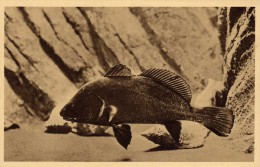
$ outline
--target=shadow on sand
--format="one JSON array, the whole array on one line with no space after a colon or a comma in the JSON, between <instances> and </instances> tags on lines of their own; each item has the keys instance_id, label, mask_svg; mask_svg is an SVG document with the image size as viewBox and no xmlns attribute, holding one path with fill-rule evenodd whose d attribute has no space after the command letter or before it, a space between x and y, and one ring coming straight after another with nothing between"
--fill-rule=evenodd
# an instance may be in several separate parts
<instances>
[{"instance_id":1,"label":"shadow on sand","mask_svg":"<svg viewBox=\"0 0 260 167\"><path fill-rule=\"evenodd\" d=\"M158 147L154 147L145 151L146 152L153 152L162 151L173 150L177 150L177 148L175 147L170 147L156 146Z\"/></svg>"}]
</instances>

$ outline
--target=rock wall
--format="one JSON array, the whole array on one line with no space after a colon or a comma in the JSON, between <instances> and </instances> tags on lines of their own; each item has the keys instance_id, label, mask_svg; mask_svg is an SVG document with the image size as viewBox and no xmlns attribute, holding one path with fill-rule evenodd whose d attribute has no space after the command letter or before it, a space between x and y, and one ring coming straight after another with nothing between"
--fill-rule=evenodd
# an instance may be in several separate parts
<instances>
[{"instance_id":1,"label":"rock wall","mask_svg":"<svg viewBox=\"0 0 260 167\"><path fill-rule=\"evenodd\" d=\"M228 139L228 145L238 150L248 152L252 152L254 147L254 119L255 87L255 8L245 8L242 7L238 8L222 8L219 17L220 31L221 29L220 40L222 41L225 52L224 58L226 66L225 67L225 89L218 93L216 96L218 106L225 106L233 110L235 114L235 122L232 133Z\"/></svg>"},{"instance_id":2,"label":"rock wall","mask_svg":"<svg viewBox=\"0 0 260 167\"><path fill-rule=\"evenodd\" d=\"M234 111L235 119L234 125L231 133L228 138L217 138L220 140L228 147L240 151L247 153L252 153L254 150L254 129L255 78L255 8L249 8L238 7L234 8L220 8L218 20L219 37L221 44L221 50L224 55L225 66L224 67L224 75L225 79L222 81L217 81L211 80L203 91L199 93L193 101L193 105L210 106L211 99L213 99L213 105L228 108ZM204 141L207 136L204 130L193 125L185 126L182 123L182 130L180 135L182 140L181 145L177 146L179 148L192 148L200 146L204 144ZM176 147L169 134L163 126L156 126L144 132L143 136L155 143L168 147ZM189 132L191 128L193 132ZM195 132L196 135L191 135Z\"/></svg>"},{"instance_id":3,"label":"rock wall","mask_svg":"<svg viewBox=\"0 0 260 167\"><path fill-rule=\"evenodd\" d=\"M208 79L221 80L223 76L222 72L223 60L221 53L221 45L218 39L217 22L217 8L211 8L29 8L19 8L7 7L5 11L5 106L5 117L20 123L47 119L52 108L66 97L67 92L74 92L86 82L104 74L112 66L119 63L127 65L136 73L152 67L169 69L183 76L190 85L194 94L203 89L207 83Z\"/></svg>"}]
</instances>

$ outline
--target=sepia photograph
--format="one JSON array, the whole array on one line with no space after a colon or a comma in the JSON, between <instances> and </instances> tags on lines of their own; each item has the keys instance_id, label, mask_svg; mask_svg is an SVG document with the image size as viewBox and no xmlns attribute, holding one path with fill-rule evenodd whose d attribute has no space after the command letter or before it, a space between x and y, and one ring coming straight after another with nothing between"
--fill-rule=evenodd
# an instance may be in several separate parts
<instances>
[{"instance_id":1,"label":"sepia photograph","mask_svg":"<svg viewBox=\"0 0 260 167\"><path fill-rule=\"evenodd\" d=\"M4 78L4 113L3 152L4 162L254 162L255 150L255 28L256 8L252 6L238 7L223 6L217 7L114 7L64 7L4 6L4 12L3 72Z\"/></svg>"}]
</instances>

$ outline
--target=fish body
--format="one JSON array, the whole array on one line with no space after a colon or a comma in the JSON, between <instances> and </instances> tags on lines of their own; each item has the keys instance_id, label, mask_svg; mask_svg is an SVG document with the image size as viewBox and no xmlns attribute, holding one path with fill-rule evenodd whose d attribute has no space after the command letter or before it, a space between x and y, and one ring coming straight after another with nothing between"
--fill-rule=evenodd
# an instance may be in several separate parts
<instances>
[{"instance_id":1,"label":"fish body","mask_svg":"<svg viewBox=\"0 0 260 167\"><path fill-rule=\"evenodd\" d=\"M77 122L99 125L113 126L115 135L120 144L126 148L130 142L131 138L130 126L126 123L151 124L164 124L176 142L177 142L181 128L178 120L186 120L199 122L220 136L226 136L231 130L233 123L233 115L230 110L223 108L214 108L210 107L201 109L197 109L190 106L191 94L188 84L179 76L166 70L156 69L150 69L137 76L132 75L129 68L122 65L117 65L108 71L105 77L86 83L71 100L70 102L65 105L60 114L64 119ZM213 122L223 117L224 121L220 120L220 124Z\"/></svg>"},{"instance_id":2,"label":"fish body","mask_svg":"<svg viewBox=\"0 0 260 167\"><path fill-rule=\"evenodd\" d=\"M190 105L177 94L168 89L168 88L153 81L151 79L140 76L134 76L129 78L121 77L108 78L104 77L89 83L82 87L78 94L83 94L75 97L67 106L73 106L69 111L74 112L87 112L83 110L87 108L77 108L80 110L75 111L76 104L81 97L86 97L86 99L94 97L100 101L104 101L105 105L111 105L117 108L117 112L113 118L109 123L107 118L105 119L106 114L103 110L103 115L97 116L91 120L83 120L87 123L91 123L99 125L109 125L125 123L147 123L151 124L156 123L163 123L174 120L190 119L195 116L190 113ZM100 109L104 103L99 103L100 105L96 107Z\"/></svg>"}]
</instances>

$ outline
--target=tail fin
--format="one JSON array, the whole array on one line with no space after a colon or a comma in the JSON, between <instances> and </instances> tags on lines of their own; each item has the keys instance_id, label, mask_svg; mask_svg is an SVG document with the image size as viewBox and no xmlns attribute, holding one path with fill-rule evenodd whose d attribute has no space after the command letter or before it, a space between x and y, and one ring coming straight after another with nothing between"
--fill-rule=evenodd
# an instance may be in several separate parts
<instances>
[{"instance_id":1,"label":"tail fin","mask_svg":"<svg viewBox=\"0 0 260 167\"><path fill-rule=\"evenodd\" d=\"M195 113L196 116L197 114L200 120L194 120L201 123L210 130L219 136L228 136L231 132L232 126L233 128L234 118L233 111L229 109L225 108L215 107L203 107L205 108L197 109L198 108L193 108L193 110Z\"/></svg>"}]
</instances>

